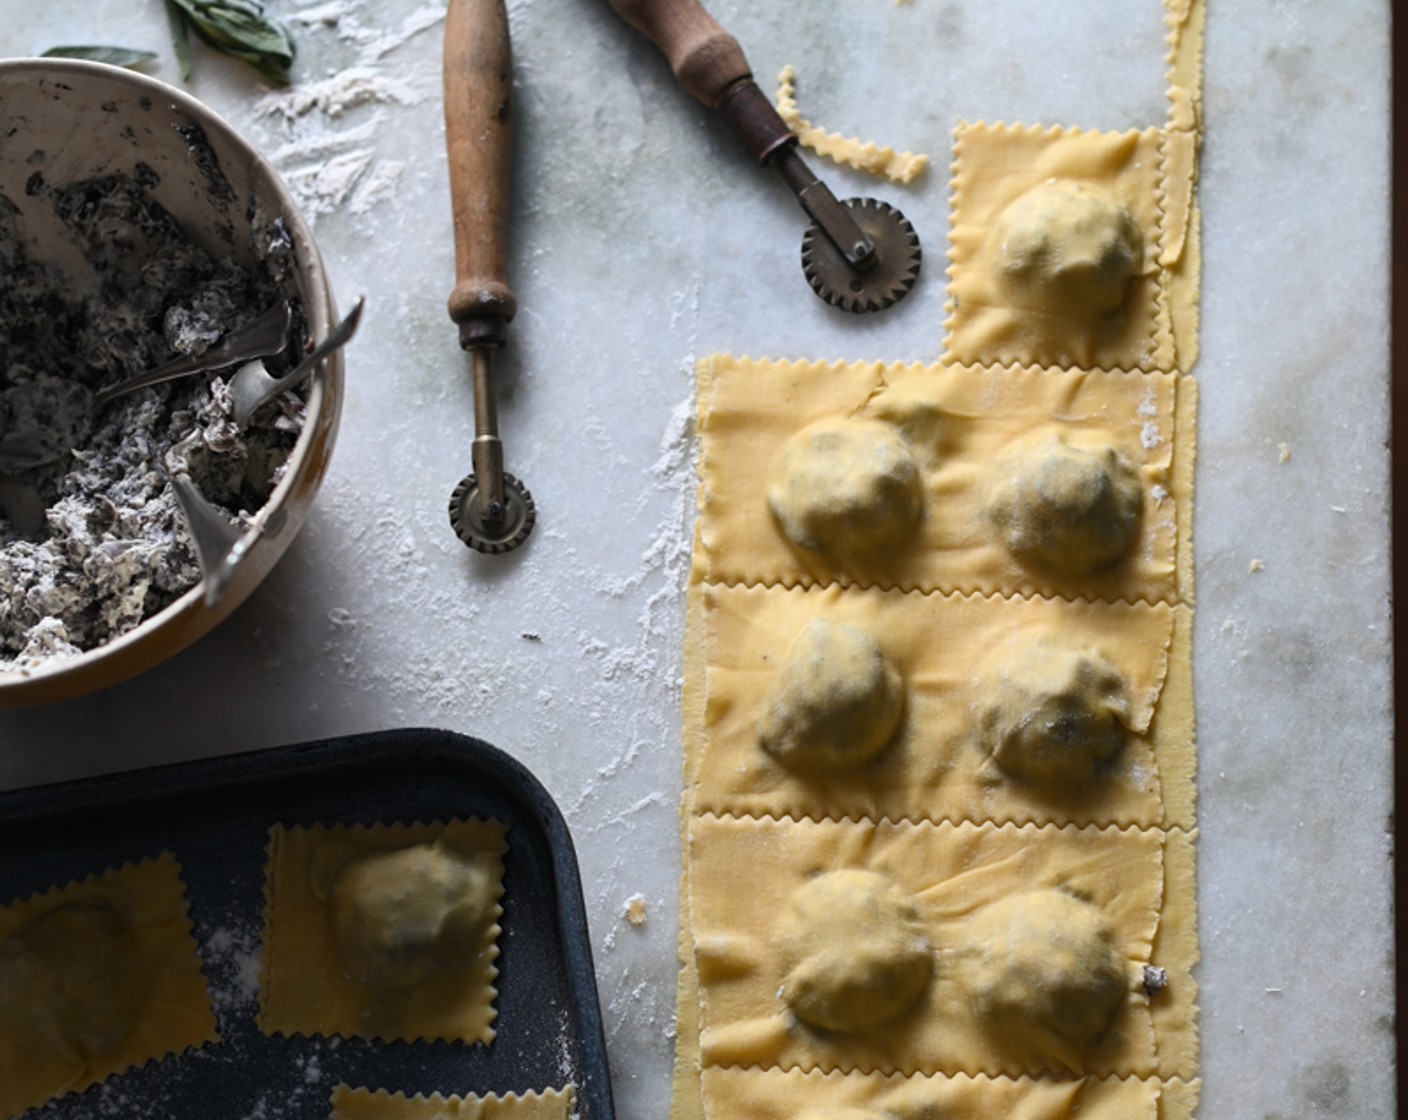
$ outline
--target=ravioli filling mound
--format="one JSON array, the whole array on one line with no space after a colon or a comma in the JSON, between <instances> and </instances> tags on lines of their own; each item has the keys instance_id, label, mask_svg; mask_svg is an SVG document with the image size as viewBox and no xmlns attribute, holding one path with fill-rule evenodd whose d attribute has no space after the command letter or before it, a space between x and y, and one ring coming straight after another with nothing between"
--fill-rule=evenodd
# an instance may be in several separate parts
<instances>
[{"instance_id":1,"label":"ravioli filling mound","mask_svg":"<svg viewBox=\"0 0 1408 1120\"><path fill-rule=\"evenodd\" d=\"M975 1012L1008 1047L1040 1052L1050 1039L1083 1045L1093 1042L1110 1027L1126 997L1127 982L1112 933L1098 908L1060 889L1047 889L1016 894L994 902L975 918L965 976Z\"/></svg>"},{"instance_id":2,"label":"ravioli filling mound","mask_svg":"<svg viewBox=\"0 0 1408 1120\"><path fill-rule=\"evenodd\" d=\"M1009 553L1023 564L1067 576L1084 576L1114 567L1129 553L1140 532L1143 498L1139 476L1127 457L1109 443L1074 443L1052 433L1039 433L1036 437L1017 443L999 463L987 510L988 519Z\"/></svg>"},{"instance_id":3,"label":"ravioli filling mound","mask_svg":"<svg viewBox=\"0 0 1408 1120\"><path fill-rule=\"evenodd\" d=\"M791 647L767 697L757 724L760 746L785 765L801 773L830 773L863 765L886 747L899 723L904 703L904 689L899 675L872 634L854 626L815 618L806 626Z\"/></svg>"},{"instance_id":4,"label":"ravioli filling mound","mask_svg":"<svg viewBox=\"0 0 1408 1120\"><path fill-rule=\"evenodd\" d=\"M112 1053L126 1039L149 997L152 977L133 948L135 935L120 915L100 902L58 906L35 917L0 946L0 1019L24 1031L55 1055L82 1061Z\"/></svg>"},{"instance_id":5,"label":"ravioli filling mound","mask_svg":"<svg viewBox=\"0 0 1408 1120\"><path fill-rule=\"evenodd\" d=\"M998 285L1015 306L1059 314L1076 320L1089 320L1118 310L1124 303L1129 284L1142 265L1143 243L1139 228L1127 209L1112 195L1095 184L1055 178L1024 193L1002 212L994 232L997 248L994 264Z\"/></svg>"},{"instance_id":6,"label":"ravioli filling mound","mask_svg":"<svg viewBox=\"0 0 1408 1120\"><path fill-rule=\"evenodd\" d=\"M985 670L986 698L979 707L977 718L979 744L1007 775L1050 791L1087 789L1108 767L1125 745L1130 714L1127 686L1123 677L1100 653L1047 640L1028 641L1014 651L1003 650Z\"/></svg>"},{"instance_id":7,"label":"ravioli filling mound","mask_svg":"<svg viewBox=\"0 0 1408 1120\"><path fill-rule=\"evenodd\" d=\"M495 919L499 882L482 864L463 860L444 846L431 843L373 855L350 862L333 883L330 899L337 947L348 973L363 982L390 989L411 988L428 982L455 956L472 952L486 927Z\"/></svg>"},{"instance_id":8,"label":"ravioli filling mound","mask_svg":"<svg viewBox=\"0 0 1408 1120\"><path fill-rule=\"evenodd\" d=\"M780 994L797 1018L813 1028L843 1033L872 1032L910 1013L927 992L934 970L934 952L913 900L884 874L861 870L839 870L819 875L798 888L789 900L783 919L781 942L788 961Z\"/></svg>"},{"instance_id":9,"label":"ravioli filling mound","mask_svg":"<svg viewBox=\"0 0 1408 1120\"><path fill-rule=\"evenodd\" d=\"M874 555L901 546L911 538L920 515L922 500L919 466L896 428L883 422L856 417L819 421L790 437L774 462L767 493L768 504L785 537L800 548L841 556L849 554Z\"/></svg>"}]
</instances>

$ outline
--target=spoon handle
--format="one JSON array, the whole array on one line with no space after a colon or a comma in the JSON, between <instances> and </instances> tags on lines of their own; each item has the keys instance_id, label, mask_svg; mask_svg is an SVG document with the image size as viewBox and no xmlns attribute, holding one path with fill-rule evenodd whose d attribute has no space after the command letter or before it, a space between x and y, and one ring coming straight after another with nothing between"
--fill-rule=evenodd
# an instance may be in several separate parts
<instances>
[{"instance_id":1,"label":"spoon handle","mask_svg":"<svg viewBox=\"0 0 1408 1120\"><path fill-rule=\"evenodd\" d=\"M94 408L101 408L112 400L135 390L193 374L208 372L278 353L283 348L293 312L288 301L280 301L247 324L228 333L201 355L182 357L141 373L100 391L94 397Z\"/></svg>"}]
</instances>

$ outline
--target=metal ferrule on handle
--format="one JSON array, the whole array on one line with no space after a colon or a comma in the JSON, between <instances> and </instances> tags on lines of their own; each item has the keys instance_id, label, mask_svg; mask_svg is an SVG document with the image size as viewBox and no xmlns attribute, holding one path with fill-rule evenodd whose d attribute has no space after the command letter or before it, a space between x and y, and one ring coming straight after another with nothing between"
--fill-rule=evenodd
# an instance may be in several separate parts
<instances>
[{"instance_id":1,"label":"metal ferrule on handle","mask_svg":"<svg viewBox=\"0 0 1408 1120\"><path fill-rule=\"evenodd\" d=\"M504 509L503 448L498 432L495 388L493 383L490 358L486 347L473 350L475 402L475 422L476 434L472 447L472 460L475 477L479 485L478 499L482 515L486 521L493 522L502 518Z\"/></svg>"}]
</instances>

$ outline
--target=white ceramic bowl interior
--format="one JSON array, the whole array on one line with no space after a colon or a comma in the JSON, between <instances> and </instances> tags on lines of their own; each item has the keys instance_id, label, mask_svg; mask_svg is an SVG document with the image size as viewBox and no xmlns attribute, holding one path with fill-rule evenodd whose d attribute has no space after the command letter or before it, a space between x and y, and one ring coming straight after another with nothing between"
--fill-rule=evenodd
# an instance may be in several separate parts
<instances>
[{"instance_id":1,"label":"white ceramic bowl interior","mask_svg":"<svg viewBox=\"0 0 1408 1120\"><path fill-rule=\"evenodd\" d=\"M269 163L229 125L191 96L146 76L100 64L57 60L0 60L0 193L19 205L25 201L27 181L38 171L48 183L61 185L146 165L159 177L152 196L175 217L189 237L216 260L229 255L247 265L254 256L247 217L252 201L285 222L293 237L295 260L291 294L301 301L313 338L325 338L337 314L319 251L297 205ZM343 396L341 352L325 361L310 383L307 419L284 476L255 522L254 539L223 595L214 606L207 605L199 585L130 632L90 652L24 672L0 672L0 706L41 703L80 695L122 681L164 660L209 631L249 595L283 553L306 516L331 454ZM80 266L60 223L41 206L21 206L20 232L30 259Z\"/></svg>"}]
</instances>

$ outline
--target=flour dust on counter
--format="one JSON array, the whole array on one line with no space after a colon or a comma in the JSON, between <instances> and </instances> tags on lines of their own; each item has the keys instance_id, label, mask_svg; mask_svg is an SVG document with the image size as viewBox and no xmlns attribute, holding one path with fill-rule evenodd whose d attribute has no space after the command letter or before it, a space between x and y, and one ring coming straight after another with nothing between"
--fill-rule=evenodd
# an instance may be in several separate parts
<instances>
[{"instance_id":1,"label":"flour dust on counter","mask_svg":"<svg viewBox=\"0 0 1408 1120\"><path fill-rule=\"evenodd\" d=\"M177 357L194 357L283 297L294 245L286 227L251 203L252 268L214 258L194 242L155 198L158 174L140 162L133 171L56 185L37 172L29 179L24 200L0 198L0 446L44 449L0 468L0 671L25 671L96 648L134 629L194 586L201 579L196 553L168 477L172 458L208 500L242 521L263 506L279 479L304 422L303 399L286 394L242 429L235 423L228 385L220 377L184 379L125 395L104 408L93 408L93 393ZM66 263L38 259L23 238L20 219L24 207L50 209L68 240ZM305 331L301 311L295 309L295 338Z\"/></svg>"},{"instance_id":2,"label":"flour dust on counter","mask_svg":"<svg viewBox=\"0 0 1408 1120\"><path fill-rule=\"evenodd\" d=\"M310 222L331 215L348 216L360 224L370 212L396 199L408 174L407 161L378 152L378 132L385 119L381 108L415 107L438 93L438 72L407 64L397 50L422 34L437 34L446 12L445 3L427 3L404 17L396 27L383 27L374 22L384 14L348 0L333 0L291 14L289 22L304 29L305 45L334 60L325 76L301 80L292 88L268 92L253 106L256 118L269 122L276 135L269 154Z\"/></svg>"}]
</instances>

